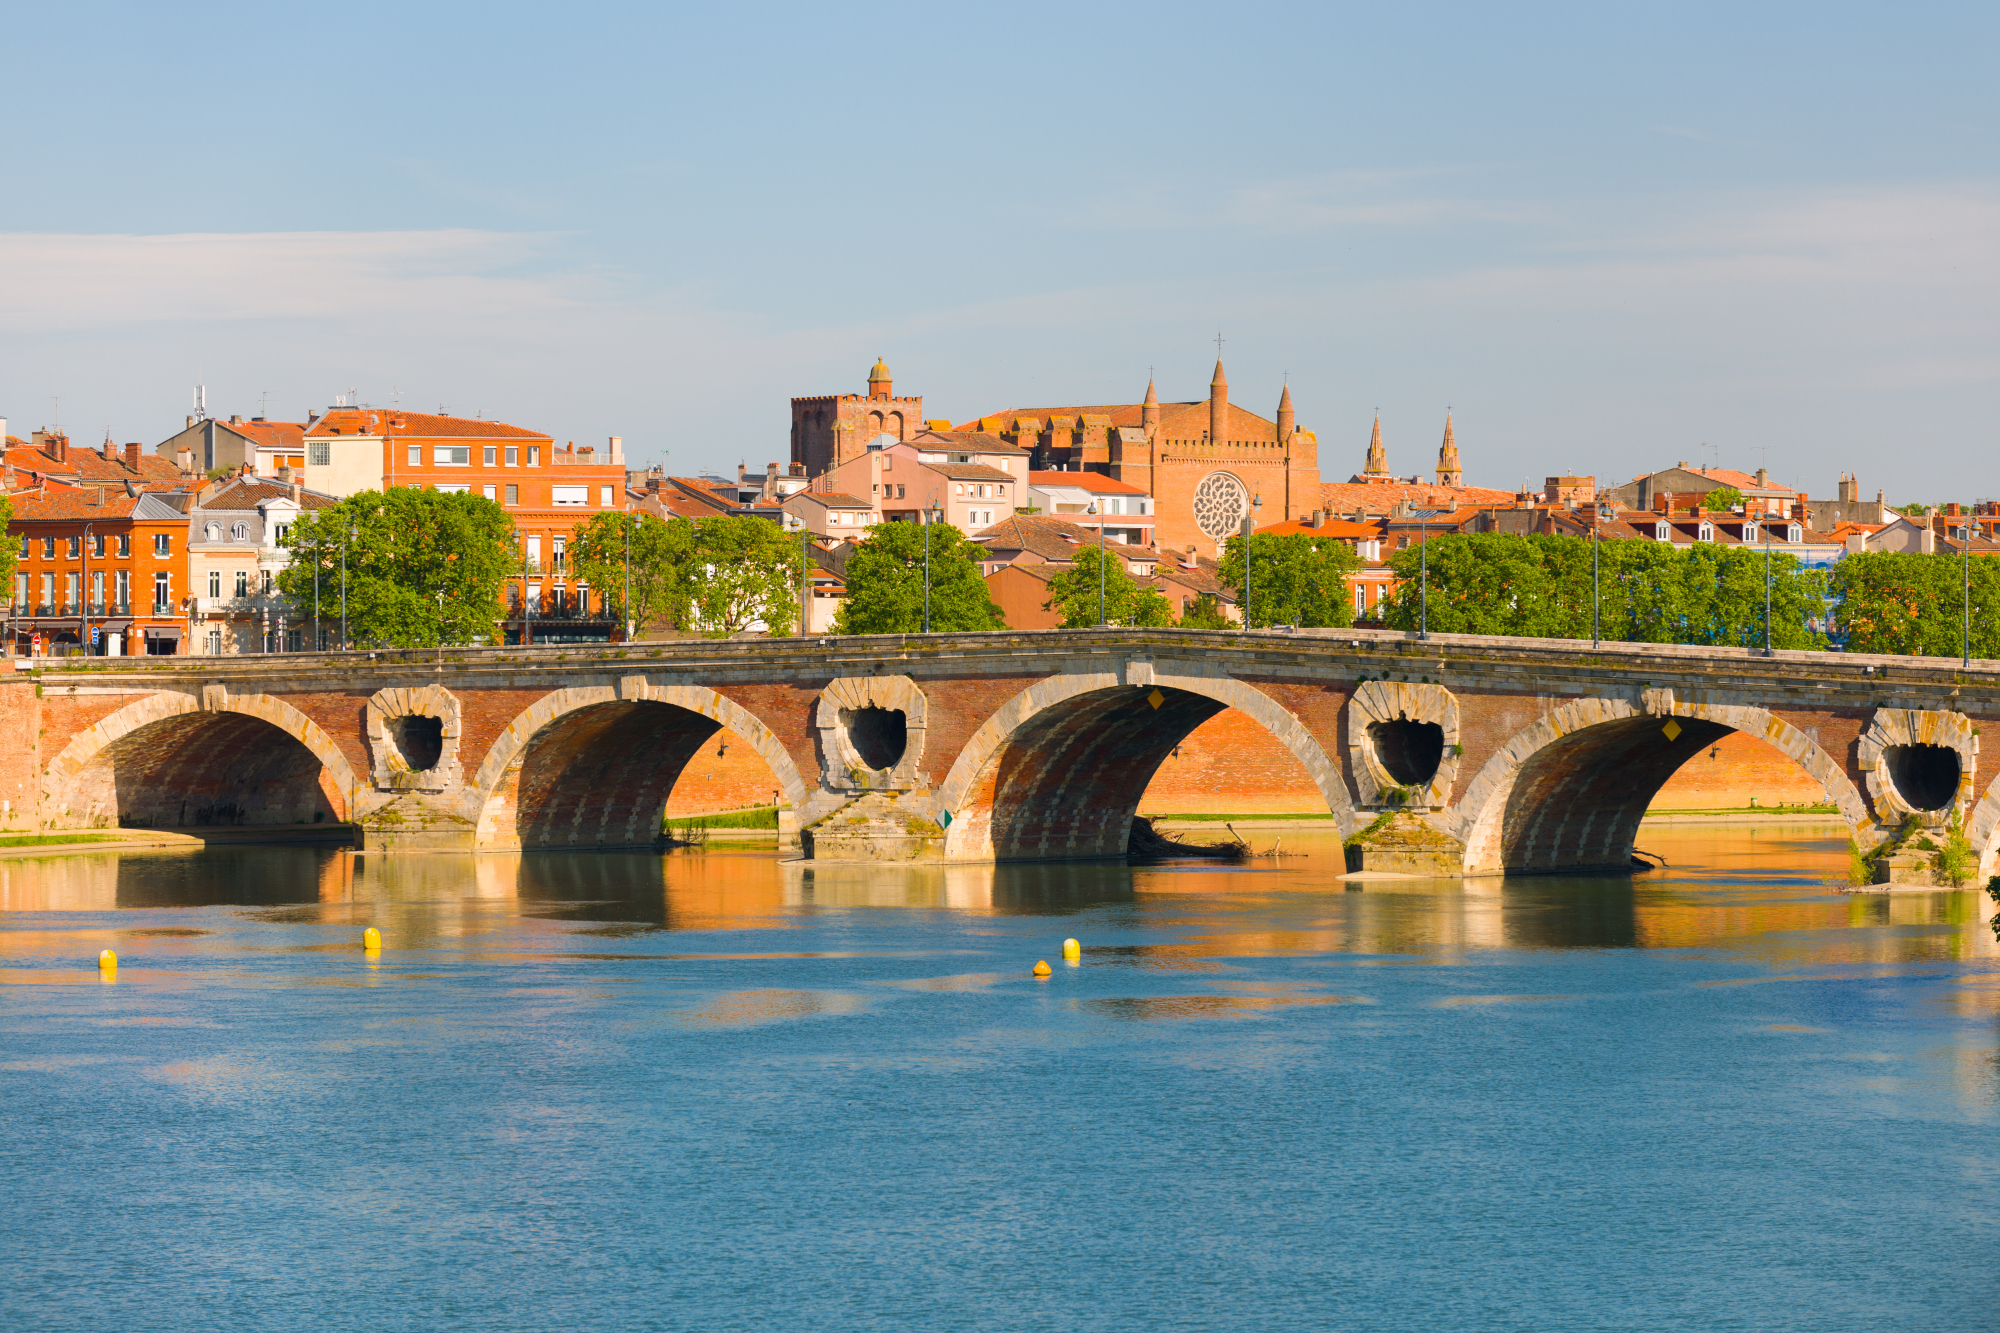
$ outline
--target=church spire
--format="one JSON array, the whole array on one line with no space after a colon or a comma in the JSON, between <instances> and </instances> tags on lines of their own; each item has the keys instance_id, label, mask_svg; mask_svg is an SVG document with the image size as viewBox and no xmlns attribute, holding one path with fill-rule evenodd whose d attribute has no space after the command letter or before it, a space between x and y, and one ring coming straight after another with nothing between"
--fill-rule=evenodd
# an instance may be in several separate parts
<instances>
[{"instance_id":1,"label":"church spire","mask_svg":"<svg viewBox=\"0 0 2000 1333\"><path fill-rule=\"evenodd\" d=\"M1289 440L1295 429L1295 414L1288 383L1283 388L1276 415L1276 427L1277 441L1281 446Z\"/></svg>"},{"instance_id":2,"label":"church spire","mask_svg":"<svg viewBox=\"0 0 2000 1333\"><path fill-rule=\"evenodd\" d=\"M1363 476L1384 477L1389 476L1389 469L1384 448L1378 414L1375 418Z\"/></svg>"},{"instance_id":3,"label":"church spire","mask_svg":"<svg viewBox=\"0 0 2000 1333\"><path fill-rule=\"evenodd\" d=\"M1221 445L1227 443L1228 386L1222 362L1218 357L1210 388L1210 428L1209 437L1212 444Z\"/></svg>"},{"instance_id":4,"label":"church spire","mask_svg":"<svg viewBox=\"0 0 2000 1333\"><path fill-rule=\"evenodd\" d=\"M1438 461L1436 479L1438 485L1460 487L1464 486L1463 473L1453 432L1451 417L1448 411L1443 440Z\"/></svg>"},{"instance_id":5,"label":"church spire","mask_svg":"<svg viewBox=\"0 0 2000 1333\"><path fill-rule=\"evenodd\" d=\"M1142 427L1149 429L1157 427L1160 420L1160 407L1154 382L1149 376L1148 386L1142 406Z\"/></svg>"}]
</instances>

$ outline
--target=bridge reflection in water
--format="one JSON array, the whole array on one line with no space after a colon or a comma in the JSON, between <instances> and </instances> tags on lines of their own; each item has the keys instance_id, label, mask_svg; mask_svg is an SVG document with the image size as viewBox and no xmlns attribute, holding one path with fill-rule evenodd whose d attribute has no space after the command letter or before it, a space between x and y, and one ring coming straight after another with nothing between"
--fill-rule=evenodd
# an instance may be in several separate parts
<instances>
[{"instance_id":1,"label":"bridge reflection in water","mask_svg":"<svg viewBox=\"0 0 2000 1333\"><path fill-rule=\"evenodd\" d=\"M422 950L492 934L497 949L573 950L576 935L788 931L819 913L906 910L985 918L1115 915L1125 926L1159 930L1169 938L1128 948L1121 960L1135 966L1201 969L1229 957L1319 953L1451 960L1482 950L1754 948L1764 964L1882 964L1997 956L1983 895L1972 890L1841 894L1847 844L1833 829L1649 828L1642 843L1667 856L1674 869L1643 876L1343 882L1339 840L1329 835L1286 835L1287 858L1228 868L1202 864L1132 867L1106 862L876 866L782 861L767 852L740 846L667 854L576 853L377 855L315 847L228 847L193 853L156 850L0 861L0 911L51 912L230 906L285 922L381 928L397 948Z\"/></svg>"}]
</instances>

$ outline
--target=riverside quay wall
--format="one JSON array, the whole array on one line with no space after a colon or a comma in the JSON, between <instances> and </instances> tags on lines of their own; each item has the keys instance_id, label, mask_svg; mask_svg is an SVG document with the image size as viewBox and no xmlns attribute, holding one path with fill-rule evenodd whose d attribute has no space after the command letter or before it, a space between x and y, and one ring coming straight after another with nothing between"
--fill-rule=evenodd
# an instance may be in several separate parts
<instances>
[{"instance_id":1,"label":"riverside quay wall","mask_svg":"<svg viewBox=\"0 0 2000 1333\"><path fill-rule=\"evenodd\" d=\"M704 743L726 727L769 766L782 803L780 840L809 858L832 860L1051 860L1124 855L1133 815L1156 770L1197 727L1229 709L1264 730L1296 760L1365 863L1468 874L1625 870L1647 804L1682 765L1737 731L1771 746L1818 786L1864 850L1937 837L1958 817L1987 876L2000 867L2000 786L1979 768L1980 731L2000 718L2000 665L1942 660L1475 637L1370 631L1104 630L651 643L584 649L478 649L221 658L55 659L16 675L0 704L0 726L21 743L0 773L41 827L349 824L371 850L650 847L675 784ZM1907 851L1880 860L1913 883L1926 874Z\"/></svg>"}]
</instances>

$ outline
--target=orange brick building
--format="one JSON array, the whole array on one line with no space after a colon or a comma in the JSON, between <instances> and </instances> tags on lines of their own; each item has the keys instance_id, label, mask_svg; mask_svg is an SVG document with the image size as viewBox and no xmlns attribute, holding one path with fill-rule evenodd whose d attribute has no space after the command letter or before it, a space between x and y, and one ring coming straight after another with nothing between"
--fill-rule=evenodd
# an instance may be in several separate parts
<instances>
[{"instance_id":1,"label":"orange brick building","mask_svg":"<svg viewBox=\"0 0 2000 1333\"><path fill-rule=\"evenodd\" d=\"M926 426L922 413L923 397L895 397L890 369L879 359L868 376L867 395L827 395L792 399L791 462L804 467L807 476L817 478L864 453L868 442L885 433L900 441L908 440Z\"/></svg>"},{"instance_id":2,"label":"orange brick building","mask_svg":"<svg viewBox=\"0 0 2000 1333\"><path fill-rule=\"evenodd\" d=\"M142 491L136 482L128 485L48 486L12 494L9 539L19 544L10 615L15 653L30 653L39 634L43 653L88 651L93 630L99 634L99 653L117 635L121 655L169 655L183 652L188 622L188 492Z\"/></svg>"},{"instance_id":3,"label":"orange brick building","mask_svg":"<svg viewBox=\"0 0 2000 1333\"><path fill-rule=\"evenodd\" d=\"M612 437L602 456L590 446L557 448L549 435L496 421L372 408L334 407L305 431L305 486L336 497L401 485L483 495L507 510L520 537L524 574L510 581L504 593L509 608L503 629L507 643L605 642L612 637L615 621L605 614L603 598L573 578L566 549L574 528L598 512L626 508L626 474L620 437Z\"/></svg>"}]
</instances>

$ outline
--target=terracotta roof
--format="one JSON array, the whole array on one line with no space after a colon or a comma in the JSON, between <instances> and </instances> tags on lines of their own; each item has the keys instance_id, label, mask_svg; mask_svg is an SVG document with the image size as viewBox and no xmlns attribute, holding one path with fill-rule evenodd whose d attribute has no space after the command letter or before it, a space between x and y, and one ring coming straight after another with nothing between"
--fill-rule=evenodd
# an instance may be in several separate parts
<instances>
[{"instance_id":1,"label":"terracotta roof","mask_svg":"<svg viewBox=\"0 0 2000 1333\"><path fill-rule=\"evenodd\" d=\"M1269 525L1255 529L1260 534L1285 535L1330 536L1349 541L1367 540L1383 536L1383 527L1372 523L1355 523L1349 520L1330 515L1316 528L1303 518Z\"/></svg>"},{"instance_id":2,"label":"terracotta roof","mask_svg":"<svg viewBox=\"0 0 2000 1333\"><path fill-rule=\"evenodd\" d=\"M131 496L121 487L103 487L103 503L98 503L99 487L52 488L30 493L18 493L12 497L13 522L51 521L84 522L95 520L170 520L184 516L170 501L173 497L146 491Z\"/></svg>"},{"instance_id":3,"label":"terracotta roof","mask_svg":"<svg viewBox=\"0 0 2000 1333\"><path fill-rule=\"evenodd\" d=\"M552 440L548 434L517 427L497 421L399 411L392 409L333 408L304 431L305 436L318 438L341 434L385 435L395 437L501 438L540 441ZM241 431L242 425L230 427Z\"/></svg>"},{"instance_id":4,"label":"terracotta roof","mask_svg":"<svg viewBox=\"0 0 2000 1333\"><path fill-rule=\"evenodd\" d=\"M787 500L811 500L825 507L838 508L855 508L870 509L874 507L871 501L848 494L841 493L796 492Z\"/></svg>"},{"instance_id":5,"label":"terracotta roof","mask_svg":"<svg viewBox=\"0 0 2000 1333\"><path fill-rule=\"evenodd\" d=\"M904 442L916 448L934 450L941 449L1018 456L1026 454L1030 451L1009 444L995 435L971 430L947 430L925 429Z\"/></svg>"},{"instance_id":6,"label":"terracotta roof","mask_svg":"<svg viewBox=\"0 0 2000 1333\"><path fill-rule=\"evenodd\" d=\"M1016 418L1028 417L1045 425L1053 418L1094 418L1111 427L1140 427L1143 423L1144 403L1016 408L986 415L962 425L976 430L1013 431ZM1194 401L1161 403L1159 437L1165 440L1197 439L1209 431L1210 403L1206 398ZM1276 423L1231 401L1227 406L1226 430L1230 439L1276 439Z\"/></svg>"},{"instance_id":7,"label":"terracotta roof","mask_svg":"<svg viewBox=\"0 0 2000 1333\"><path fill-rule=\"evenodd\" d=\"M1009 472L982 464L925 463L924 466L951 480L960 481L1018 481L1019 477Z\"/></svg>"},{"instance_id":8,"label":"terracotta roof","mask_svg":"<svg viewBox=\"0 0 2000 1333\"><path fill-rule=\"evenodd\" d=\"M1099 544L1099 537L1094 529L1081 526L1067 519L1044 515L1018 514L971 535L971 540L982 544L991 552L1026 551L1053 562L1072 562L1077 546ZM1112 541L1105 544L1109 549L1122 555L1128 563L1158 562L1172 559L1153 547Z\"/></svg>"},{"instance_id":9,"label":"terracotta roof","mask_svg":"<svg viewBox=\"0 0 2000 1333\"><path fill-rule=\"evenodd\" d=\"M196 501L203 510L254 510L258 504L267 500L292 498L290 486L271 480L245 476L229 481L209 499ZM331 508L340 503L336 497L301 488L299 502L303 509L315 510Z\"/></svg>"},{"instance_id":10,"label":"terracotta roof","mask_svg":"<svg viewBox=\"0 0 2000 1333\"><path fill-rule=\"evenodd\" d=\"M1031 471L1028 475L1029 482L1034 485L1078 487L1094 493L1144 495L1149 494L1146 490L1120 479L1093 472Z\"/></svg>"},{"instance_id":11,"label":"terracotta roof","mask_svg":"<svg viewBox=\"0 0 2000 1333\"><path fill-rule=\"evenodd\" d=\"M19 471L31 471L53 477L74 477L86 483L119 482L130 479L151 483L177 484L181 478L178 467L169 460L141 452L137 472L127 466L125 452L115 447L113 459L106 459L98 449L69 446L66 459L58 461L50 447L37 448L12 442L6 450L5 464Z\"/></svg>"}]
</instances>

